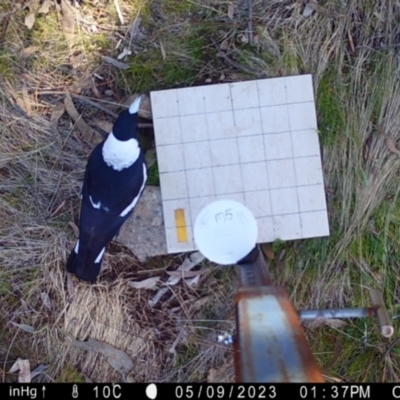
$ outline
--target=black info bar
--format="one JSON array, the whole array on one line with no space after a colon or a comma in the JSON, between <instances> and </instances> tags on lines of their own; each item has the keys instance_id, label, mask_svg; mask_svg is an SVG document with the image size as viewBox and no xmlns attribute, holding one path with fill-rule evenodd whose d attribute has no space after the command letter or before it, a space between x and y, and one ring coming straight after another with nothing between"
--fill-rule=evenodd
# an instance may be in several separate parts
<instances>
[{"instance_id":1,"label":"black info bar","mask_svg":"<svg viewBox=\"0 0 400 400\"><path fill-rule=\"evenodd\" d=\"M289 383L269 384L211 383L182 384L174 383L121 383L105 384L83 383L74 384L70 383L48 383L13 383L13 384L0 384L0 399L46 399L53 400L62 396L63 399L82 399L86 400L107 399L132 399L136 400L147 399L260 399L348 399L400 399L400 384L380 384L376 383L366 384L349 384L339 383L307 384Z\"/></svg>"}]
</instances>

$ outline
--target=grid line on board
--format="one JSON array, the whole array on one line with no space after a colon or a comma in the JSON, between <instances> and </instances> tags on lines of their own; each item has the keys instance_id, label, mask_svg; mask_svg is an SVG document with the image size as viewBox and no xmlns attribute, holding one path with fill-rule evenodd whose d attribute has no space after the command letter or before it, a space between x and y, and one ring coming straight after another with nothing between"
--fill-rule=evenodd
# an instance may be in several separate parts
<instances>
[{"instance_id":1,"label":"grid line on board","mask_svg":"<svg viewBox=\"0 0 400 400\"><path fill-rule=\"evenodd\" d=\"M267 153L266 146L265 137L263 134L263 141L264 155L264 159L267 160ZM258 102L260 105L260 91L259 84L257 81L257 94ZM269 197L271 208L271 212L273 215L273 205L271 193L269 190ZM268 184L271 182L267 162L266 164L267 176ZM264 132L263 119L261 113L261 108L259 108L260 118L263 130ZM272 222L272 227L274 238L276 235L276 230L274 225Z\"/></svg>"},{"instance_id":2,"label":"grid line on board","mask_svg":"<svg viewBox=\"0 0 400 400\"><path fill-rule=\"evenodd\" d=\"M303 232L301 216L301 210L299 198L298 187L298 182L297 175L294 158L293 156L294 154L294 147L292 137L292 129L288 106L287 105L286 109L289 128L290 134L290 145L292 156L292 166L294 174L296 191L296 197L298 209L299 210L298 219L300 230L300 236L303 236ZM286 100L288 99L287 88L286 82L285 84L285 94Z\"/></svg>"},{"instance_id":3,"label":"grid line on board","mask_svg":"<svg viewBox=\"0 0 400 400\"><path fill-rule=\"evenodd\" d=\"M236 123L235 110L233 102L232 87L232 85L228 85L229 89L230 99L232 111L232 117L234 126L236 127ZM244 188L243 173L242 168L239 167L239 171L241 186L242 190L241 193L243 200L243 201L246 205L246 197L245 193L243 189ZM236 149L237 149L239 165L241 165L241 154L239 146L239 141L238 136L240 135L235 135Z\"/></svg>"}]
</instances>

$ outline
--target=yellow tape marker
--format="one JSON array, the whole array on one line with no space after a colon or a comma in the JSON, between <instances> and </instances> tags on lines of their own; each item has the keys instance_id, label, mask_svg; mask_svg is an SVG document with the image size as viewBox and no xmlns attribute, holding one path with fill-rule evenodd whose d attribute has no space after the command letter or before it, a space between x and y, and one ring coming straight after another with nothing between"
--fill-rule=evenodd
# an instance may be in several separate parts
<instances>
[{"instance_id":1,"label":"yellow tape marker","mask_svg":"<svg viewBox=\"0 0 400 400\"><path fill-rule=\"evenodd\" d=\"M188 241L187 234L186 223L185 218L184 209L176 209L175 212L175 221L177 237L178 242L183 243L181 242L186 242Z\"/></svg>"}]
</instances>

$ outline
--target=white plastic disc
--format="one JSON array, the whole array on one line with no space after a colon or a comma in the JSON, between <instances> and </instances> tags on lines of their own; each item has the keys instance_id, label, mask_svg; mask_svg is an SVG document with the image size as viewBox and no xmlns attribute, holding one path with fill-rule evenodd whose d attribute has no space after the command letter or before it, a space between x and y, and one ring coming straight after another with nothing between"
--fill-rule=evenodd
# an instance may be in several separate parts
<instances>
[{"instance_id":1,"label":"white plastic disc","mask_svg":"<svg viewBox=\"0 0 400 400\"><path fill-rule=\"evenodd\" d=\"M250 253L256 244L258 231L256 221L250 210L241 203L231 200L219 200L209 204L203 208L197 217L194 226L194 240L200 252L208 259L219 264L224 265L234 264Z\"/></svg>"}]
</instances>

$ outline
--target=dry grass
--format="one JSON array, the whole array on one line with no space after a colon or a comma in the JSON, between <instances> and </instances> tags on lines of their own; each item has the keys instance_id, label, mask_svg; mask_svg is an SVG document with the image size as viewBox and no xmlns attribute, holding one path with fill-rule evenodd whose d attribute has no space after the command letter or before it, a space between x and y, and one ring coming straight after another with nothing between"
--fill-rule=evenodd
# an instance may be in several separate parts
<instances>
[{"instance_id":1,"label":"dry grass","mask_svg":"<svg viewBox=\"0 0 400 400\"><path fill-rule=\"evenodd\" d=\"M233 380L232 353L214 341L219 330L233 332L233 295L236 281L233 271L205 264L211 269L194 289L182 283L172 288L154 310L147 303L154 292L133 290L127 282L156 274L163 276L162 268L178 266L183 257L158 257L142 266L128 250L114 243L110 246L99 284L91 285L76 282L74 295L68 292L65 274L65 259L74 241L73 225L78 223L79 192L85 161L93 145L84 140L67 114L62 115L56 131L50 117L64 99L66 90L94 99L116 113L119 101L132 92L195 84L302 73L313 73L331 229L331 238L273 244L277 256L271 268L278 282L287 286L296 307L358 306L368 303L367 287L383 289L391 315L399 314L398 270L400 210L398 195L400 158L388 144L388 136L398 142L400 106L396 54L399 44L399 9L394 1L351 1L319 1L323 8L308 18L302 18L303 4L297 1L253 1L254 46L247 44L247 1L234 1L235 11L232 21L227 15L228 4L205 0L195 2L119 0L126 24L121 27L112 2L101 2L102 7L85 2L84 21L80 21L72 42L66 43L60 24L60 14L53 12L38 18L31 32L23 26L24 12L13 10L0 54L0 296L3 311L0 320L0 368L6 372L17 357L29 357L32 366L44 363L50 368L36 379L47 381L117 381L123 379L102 356L73 347L71 340L93 338L125 351L134 361L134 369L126 379L133 381L170 381ZM331 379L359 381L399 381L399 349L379 337L374 321L356 321L343 326L306 328L307 335L325 374ZM110 120L109 115L87 103L75 100L75 105L89 124L93 119ZM122 71L100 61L103 54L114 58L129 45L133 55L122 61L131 66ZM127 33L127 24L140 15L143 39L131 39ZM0 6L0 22L10 12L13 1ZM27 333L11 323L31 325L36 333ZM50 297L51 310L42 302L43 292ZM151 148L153 137L143 134L143 142ZM30 55L21 50L38 46ZM89 30L87 22L97 26L97 31ZM93 80L94 72L103 78ZM4 380L15 379L6 373Z\"/></svg>"}]
</instances>

